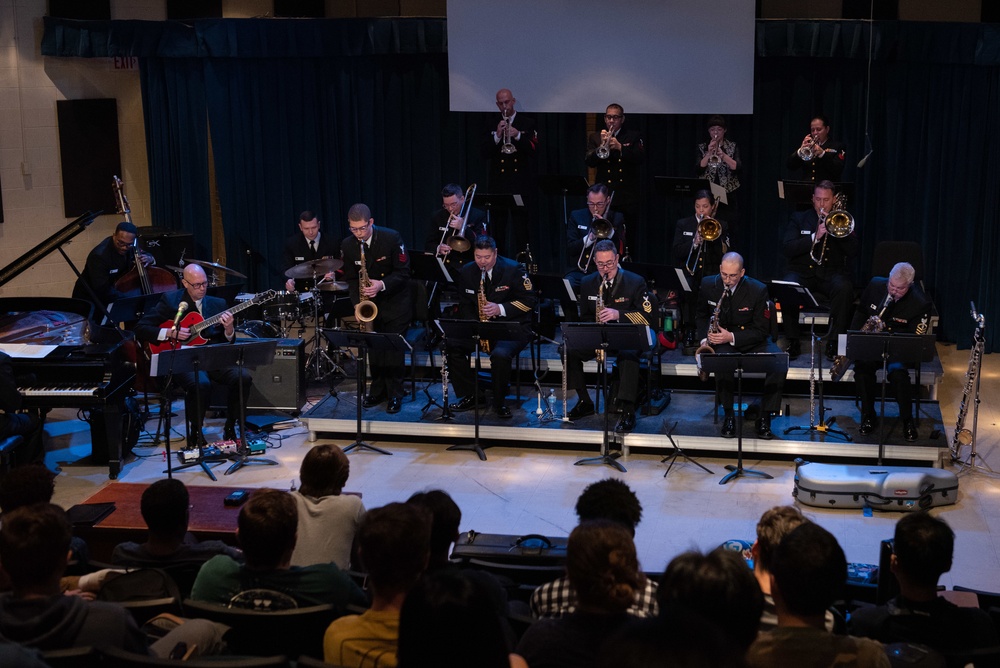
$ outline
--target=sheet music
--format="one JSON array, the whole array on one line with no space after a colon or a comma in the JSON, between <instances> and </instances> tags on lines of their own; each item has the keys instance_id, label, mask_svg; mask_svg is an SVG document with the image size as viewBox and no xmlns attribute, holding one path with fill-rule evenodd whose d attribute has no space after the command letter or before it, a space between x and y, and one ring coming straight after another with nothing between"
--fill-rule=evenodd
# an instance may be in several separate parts
<instances>
[{"instance_id":1,"label":"sheet music","mask_svg":"<svg viewBox=\"0 0 1000 668\"><path fill-rule=\"evenodd\" d=\"M13 358L28 359L41 359L45 357L58 347L57 345L41 345L19 344L0 344L0 350Z\"/></svg>"}]
</instances>

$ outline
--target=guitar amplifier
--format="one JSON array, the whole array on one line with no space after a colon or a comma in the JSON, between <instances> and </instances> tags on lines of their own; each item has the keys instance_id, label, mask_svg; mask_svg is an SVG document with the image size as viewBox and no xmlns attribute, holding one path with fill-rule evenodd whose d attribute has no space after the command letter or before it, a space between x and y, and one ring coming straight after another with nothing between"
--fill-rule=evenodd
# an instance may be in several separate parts
<instances>
[{"instance_id":1,"label":"guitar amplifier","mask_svg":"<svg viewBox=\"0 0 1000 668\"><path fill-rule=\"evenodd\" d=\"M279 410L299 414L305 402L306 375L305 370L305 340L297 339L279 339L273 361L252 371L253 384L248 403L247 410ZM213 384L211 408L223 408L227 405L225 388Z\"/></svg>"}]
</instances>

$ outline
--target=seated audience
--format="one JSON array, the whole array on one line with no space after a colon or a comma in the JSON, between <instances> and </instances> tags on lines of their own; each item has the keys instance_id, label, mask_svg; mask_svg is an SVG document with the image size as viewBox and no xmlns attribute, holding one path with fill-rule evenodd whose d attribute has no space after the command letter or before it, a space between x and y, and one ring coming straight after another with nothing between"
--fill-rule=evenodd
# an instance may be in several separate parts
<instances>
[{"instance_id":1,"label":"seated audience","mask_svg":"<svg viewBox=\"0 0 1000 668\"><path fill-rule=\"evenodd\" d=\"M524 658L512 653L503 621L489 601L489 592L468 572L440 569L427 572L408 593L400 612L398 662L400 668L433 666L437 668L463 668L470 665L479 668L527 668Z\"/></svg>"},{"instance_id":2,"label":"seated audience","mask_svg":"<svg viewBox=\"0 0 1000 668\"><path fill-rule=\"evenodd\" d=\"M335 620L327 629L323 640L325 661L340 666L358 668L367 667L394 668L397 664L397 645L399 636L400 612L408 592L427 567L430 551L431 521L430 512L413 504L391 503L367 512L360 526L358 536L360 562L367 574L372 596L372 607L360 615L349 615Z\"/></svg>"},{"instance_id":3,"label":"seated audience","mask_svg":"<svg viewBox=\"0 0 1000 668\"><path fill-rule=\"evenodd\" d=\"M298 538L291 563L297 566L333 562L343 569L349 568L352 563L353 547L358 527L365 513L365 508L359 495L341 494L349 476L349 460L340 447L330 444L321 444L313 447L305 456L300 467L301 488L292 494L298 510Z\"/></svg>"},{"instance_id":4,"label":"seated audience","mask_svg":"<svg viewBox=\"0 0 1000 668\"><path fill-rule=\"evenodd\" d=\"M734 660L732 644L727 634L699 614L683 608L669 607L661 610L657 617L636 621L612 636L604 644L597 658L596 668L738 668L744 665L742 660Z\"/></svg>"},{"instance_id":5,"label":"seated audience","mask_svg":"<svg viewBox=\"0 0 1000 668\"><path fill-rule=\"evenodd\" d=\"M0 532L0 564L12 583L13 591L0 596L0 636L28 647L46 651L98 645L110 646L142 654L152 653L165 658L179 641L196 646L199 654L217 653L221 648L223 628L205 620L191 620L175 628L150 647L129 612L117 604L86 600L82 597L63 594L60 582L67 565L71 534L71 527L64 511L54 504L40 503L5 513Z\"/></svg>"},{"instance_id":6,"label":"seated audience","mask_svg":"<svg viewBox=\"0 0 1000 668\"><path fill-rule=\"evenodd\" d=\"M851 616L849 629L852 634L872 638L885 643L903 642L923 644L935 650L953 655L969 650L1000 646L1000 639L989 614L978 608L959 607L938 595L937 587L940 576L951 569L955 535L946 522L923 511L902 516L896 525L889 567L899 583L900 594L882 606L857 609ZM965 665L965 660L954 661L948 664Z\"/></svg>"},{"instance_id":7,"label":"seated audience","mask_svg":"<svg viewBox=\"0 0 1000 668\"><path fill-rule=\"evenodd\" d=\"M571 585L576 593L576 610L562 617L536 620L525 632L516 650L532 668L566 667L585 668L596 665L596 658L604 641L617 630L637 620L628 613L638 593L644 589L646 579L640 568L631 534L624 525L608 520L584 521L571 532L568 543L566 571Z\"/></svg>"},{"instance_id":8,"label":"seated audience","mask_svg":"<svg viewBox=\"0 0 1000 668\"><path fill-rule=\"evenodd\" d=\"M637 497L627 484L617 479L608 478L587 486L577 500L576 509L580 522L602 519L617 522L626 528L631 536L635 536L635 529L642 517L642 507ZM576 594L567 576L538 587L533 593L530 600L531 613L534 618L557 617L573 612L576 608ZM643 588L636 592L636 597L628 611L631 616L642 617L655 616L657 612L656 593L656 583L647 579Z\"/></svg>"},{"instance_id":9,"label":"seated audience","mask_svg":"<svg viewBox=\"0 0 1000 668\"><path fill-rule=\"evenodd\" d=\"M260 489L253 492L239 513L237 535L243 550L245 566L226 554L215 556L203 565L194 583L191 596L196 600L228 605L241 592L248 590L269 590L293 599L299 607L327 604L343 607L348 604L365 605L367 601L363 593L345 572L332 563L315 564L304 567L293 567L290 562L296 543L297 509L290 493L269 489ZM262 601L261 605L269 605L269 601Z\"/></svg>"},{"instance_id":10,"label":"seated audience","mask_svg":"<svg viewBox=\"0 0 1000 668\"><path fill-rule=\"evenodd\" d=\"M116 546L112 555L112 563L117 565L138 566L159 566L183 562L203 562L220 553L242 562L242 553L237 549L217 540L199 541L188 531L190 496L184 483L176 479L164 479L152 483L142 494L140 504L141 515L148 528L147 540L143 543L125 542Z\"/></svg>"},{"instance_id":11,"label":"seated audience","mask_svg":"<svg viewBox=\"0 0 1000 668\"><path fill-rule=\"evenodd\" d=\"M781 540L774 553L771 565L771 588L779 625L774 629L760 634L747 653L746 662L751 668L780 666L853 667L889 667L890 663L881 644L868 639L835 635L825 629L826 610L842 596L846 588L847 562L842 549L833 535L813 522L806 522L793 530Z\"/></svg>"}]
</instances>

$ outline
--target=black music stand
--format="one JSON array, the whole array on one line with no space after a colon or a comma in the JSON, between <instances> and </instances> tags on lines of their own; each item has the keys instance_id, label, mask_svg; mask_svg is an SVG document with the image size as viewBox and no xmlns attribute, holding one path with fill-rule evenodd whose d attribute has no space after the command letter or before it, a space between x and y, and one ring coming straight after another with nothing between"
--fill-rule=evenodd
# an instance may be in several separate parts
<instances>
[{"instance_id":1,"label":"black music stand","mask_svg":"<svg viewBox=\"0 0 1000 668\"><path fill-rule=\"evenodd\" d=\"M636 351L641 354L651 349L653 345L652 331L647 325L626 323L564 323L562 329L563 339L567 352L577 350L584 351L605 350L605 364L599 364L599 397L604 396L604 414L602 447L600 456L578 460L574 465L597 464L606 464L622 472L627 472L626 468L616 459L621 456L620 452L611 453L609 441L609 421L610 407L609 403L606 364L608 353L622 351Z\"/></svg>"},{"instance_id":2,"label":"black music stand","mask_svg":"<svg viewBox=\"0 0 1000 668\"><path fill-rule=\"evenodd\" d=\"M484 209L486 213L486 228L487 234L494 238L498 245L507 250L506 239L497 239L492 219L492 213L494 209L506 215L512 214L515 209L526 207L525 195L519 194L495 194L483 193L476 196L476 204ZM505 223L504 230L505 236L511 232ZM506 256L513 257L514 252L507 252Z\"/></svg>"},{"instance_id":3,"label":"black music stand","mask_svg":"<svg viewBox=\"0 0 1000 668\"><path fill-rule=\"evenodd\" d=\"M568 224L568 213L567 200L568 196L585 196L590 186L586 179L579 175L568 175L550 174L538 176L540 190L547 196L561 196L563 212L563 221L564 225Z\"/></svg>"},{"instance_id":4,"label":"black music stand","mask_svg":"<svg viewBox=\"0 0 1000 668\"><path fill-rule=\"evenodd\" d=\"M117 300L109 305L105 318L105 322L112 324L133 322L141 319L144 314L152 311L163 297L163 293L154 293L154 294L123 298Z\"/></svg>"},{"instance_id":5,"label":"black music stand","mask_svg":"<svg viewBox=\"0 0 1000 668\"><path fill-rule=\"evenodd\" d=\"M846 357L855 361L873 362L882 361L882 374L879 419L878 465L882 465L885 441L884 423L887 379L887 368L890 360L908 365L916 365L918 378L921 363L933 360L935 352L934 343L935 336L900 333L848 331L847 337ZM919 386L915 392L919 396ZM916 410L919 414L919 403ZM900 422L904 419L900 414Z\"/></svg>"},{"instance_id":6,"label":"black music stand","mask_svg":"<svg viewBox=\"0 0 1000 668\"><path fill-rule=\"evenodd\" d=\"M392 351L406 352L412 348L401 334L391 333L368 332L355 330L323 329L323 334L332 345L339 348L357 347L359 352L356 367L356 441L342 449L346 453L356 448L369 450L386 455L393 455L390 451L366 443L362 438L362 408L365 385L362 362L370 350L387 352Z\"/></svg>"},{"instance_id":7,"label":"black music stand","mask_svg":"<svg viewBox=\"0 0 1000 668\"><path fill-rule=\"evenodd\" d=\"M427 308L431 307L437 290L441 284L454 284L455 282L445 263L445 259L432 252L411 251L410 256L411 275L413 279L434 284L428 295Z\"/></svg>"},{"instance_id":8,"label":"black music stand","mask_svg":"<svg viewBox=\"0 0 1000 668\"><path fill-rule=\"evenodd\" d=\"M435 322L443 333L447 344L447 340L460 341L474 340L475 344L474 405L474 439L472 443L463 443L450 446L446 450L469 450L475 452L482 461L486 461L487 457L479 441L480 416L479 407L479 375L482 369L481 364L482 340L501 341L529 341L534 337L531 329L523 323L507 321L447 320L439 320Z\"/></svg>"},{"instance_id":9,"label":"black music stand","mask_svg":"<svg viewBox=\"0 0 1000 668\"><path fill-rule=\"evenodd\" d=\"M661 464L670 461L667 469L664 474L664 478L668 475L672 468L678 457L681 457L689 462L694 464L706 472L714 475L714 473L706 467L684 452L676 443L673 438L672 433L679 421L675 421L670 427L666 429L665 434L670 441L673 451L668 455L661 459Z\"/></svg>"},{"instance_id":10,"label":"black music stand","mask_svg":"<svg viewBox=\"0 0 1000 668\"><path fill-rule=\"evenodd\" d=\"M738 461L736 466L726 465L726 470L731 471L720 480L719 485L727 484L730 480L747 475L753 475L767 479L773 479L771 475L758 471L744 468L742 441L744 412L743 407L742 381L744 373L768 373L783 366L787 371L788 361L788 353L717 353L715 354L702 354L701 358L702 370L713 374L736 374L737 382L737 402L739 413L736 418L737 426Z\"/></svg>"}]
</instances>

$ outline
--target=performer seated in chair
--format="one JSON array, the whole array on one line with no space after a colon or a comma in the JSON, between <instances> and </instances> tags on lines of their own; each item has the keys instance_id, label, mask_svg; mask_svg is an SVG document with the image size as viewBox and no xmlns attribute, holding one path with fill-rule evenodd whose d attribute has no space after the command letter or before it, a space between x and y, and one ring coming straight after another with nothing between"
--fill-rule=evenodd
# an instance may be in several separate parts
<instances>
[{"instance_id":1,"label":"performer seated in chair","mask_svg":"<svg viewBox=\"0 0 1000 668\"><path fill-rule=\"evenodd\" d=\"M911 264L905 262L896 264L891 270L888 278L878 277L872 279L861 295L850 330L861 330L871 317L880 319L885 332L927 334L931 304L919 287L913 284L915 271ZM861 403L861 417L860 434L869 434L875 431L879 425L874 403L880 394L877 388L876 373L882 366L880 362L855 361L854 366L855 378ZM913 418L912 407L913 391L908 370L913 367L889 358L887 381L894 390L906 441L916 441L918 434Z\"/></svg>"},{"instance_id":2,"label":"performer seated in chair","mask_svg":"<svg viewBox=\"0 0 1000 668\"><path fill-rule=\"evenodd\" d=\"M596 243L602 239L613 239L620 254L625 251L625 221L622 213L611 209L612 198L606 185L599 183L587 189L587 208L572 211L567 229L567 254L571 270L566 278L570 280L574 288L578 293L580 283L585 275L597 272L593 256Z\"/></svg>"},{"instance_id":3,"label":"performer seated in chair","mask_svg":"<svg viewBox=\"0 0 1000 668\"><path fill-rule=\"evenodd\" d=\"M211 344L233 342L235 338L234 320L223 299L207 295L208 280L201 265L189 264L183 270L183 289L164 294L153 311L146 314L135 327L135 333L140 342L155 343L176 340L179 347L190 343L192 333L189 326L218 315L221 322L201 332L198 336ZM240 413L240 384L242 384L243 409L249 398L252 382L251 374L247 369L229 368L197 373L192 372L175 374L173 381L185 390L185 412L188 423L188 447L198 447L206 442L202 430L204 416L210 401L212 380L228 389L228 396L224 438L231 441L237 438L235 426ZM172 325L182 301L188 305L181 319L188 321L174 329ZM201 315L195 322L190 322L192 314Z\"/></svg>"},{"instance_id":4,"label":"performer seated in chair","mask_svg":"<svg viewBox=\"0 0 1000 668\"><path fill-rule=\"evenodd\" d=\"M764 284L745 275L744 261L740 253L730 252L723 256L718 275L705 278L701 283L699 294L697 316L698 331L703 347L707 345L716 353L780 353L778 347L771 341L767 290ZM757 438L770 439L774 437L770 427L772 414L779 411L787 368L781 371L772 371L766 375L761 413L755 424ZM721 434L725 438L735 438L736 427L733 404L734 379L732 375L725 377L716 376L716 386L725 414Z\"/></svg>"},{"instance_id":5,"label":"performer seated in chair","mask_svg":"<svg viewBox=\"0 0 1000 668\"><path fill-rule=\"evenodd\" d=\"M531 281L524 267L512 260L498 255L495 240L488 236L479 236L474 246L474 261L465 265L458 273L459 301L459 316L464 319L503 320L530 324L536 300ZM490 341L488 351L492 376L493 406L498 417L510 418L512 414L505 401L510 379L512 362L526 345L527 341ZM475 345L470 342L448 341L448 366L456 395L462 398L451 405L451 409L457 411L469 410L483 403L483 398L474 395L475 371L469 364L469 356Z\"/></svg>"},{"instance_id":6,"label":"performer seated in chair","mask_svg":"<svg viewBox=\"0 0 1000 668\"><path fill-rule=\"evenodd\" d=\"M596 243L594 253L597 272L584 278L580 287L580 321L606 323L618 322L649 325L653 317L653 303L643 277L620 267L618 251L613 241L606 239ZM639 370L639 353L635 351L618 351L616 363L619 373L619 386L618 399L621 404L622 414L615 428L619 432L629 432L635 427L635 406L638 394ZM594 414L595 408L586 386L583 371L583 362L596 357L596 351L571 350L567 354L567 388L577 391L578 404L566 415L571 421ZM598 309L598 300L603 302L603 308Z\"/></svg>"}]
</instances>

